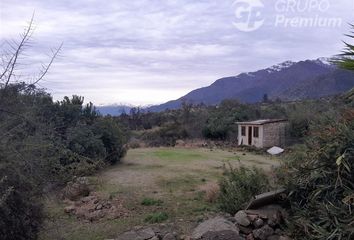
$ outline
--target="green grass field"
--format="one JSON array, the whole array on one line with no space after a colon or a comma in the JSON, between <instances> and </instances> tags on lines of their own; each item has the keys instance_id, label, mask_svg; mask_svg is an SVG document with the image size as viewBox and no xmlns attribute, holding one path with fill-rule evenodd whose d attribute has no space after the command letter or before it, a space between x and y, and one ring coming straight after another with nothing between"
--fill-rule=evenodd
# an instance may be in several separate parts
<instances>
[{"instance_id":1,"label":"green grass field","mask_svg":"<svg viewBox=\"0 0 354 240\"><path fill-rule=\"evenodd\" d=\"M93 240L114 238L122 232L128 230L132 227L146 225L160 221L178 224L179 230L182 234L189 231L194 224L190 224L217 210L216 204L205 202L202 190L207 184L217 182L222 175L224 167L229 164L236 166L240 164L250 167L254 166L262 168L267 171L278 165L278 161L265 156L247 153L199 148L188 149L182 148L144 148L142 149L131 149L121 163L107 169L94 176L90 177L96 192L103 198L118 198L123 200L125 206L130 212L129 216L125 218L112 220L102 220L92 223L79 220L64 213L63 209L65 205L61 201L54 198L48 198L46 202L46 211L48 215L48 219L40 236L41 240L58 239L78 239ZM141 204L145 201L157 202L160 204Z\"/></svg>"}]
</instances>

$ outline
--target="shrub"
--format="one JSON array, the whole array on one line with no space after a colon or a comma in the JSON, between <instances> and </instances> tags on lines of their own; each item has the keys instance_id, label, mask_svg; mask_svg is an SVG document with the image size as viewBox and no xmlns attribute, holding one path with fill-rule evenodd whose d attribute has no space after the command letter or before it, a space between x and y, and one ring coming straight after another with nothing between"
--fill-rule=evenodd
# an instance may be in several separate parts
<instances>
[{"instance_id":1,"label":"shrub","mask_svg":"<svg viewBox=\"0 0 354 240\"><path fill-rule=\"evenodd\" d=\"M250 169L243 166L239 168L233 168L230 166L228 170L225 170L224 176L220 183L219 182L220 188L219 203L222 210L228 213L233 214L245 207L252 197L268 189L268 181L267 177L261 170L256 168Z\"/></svg>"},{"instance_id":2,"label":"shrub","mask_svg":"<svg viewBox=\"0 0 354 240\"><path fill-rule=\"evenodd\" d=\"M168 214L164 212L156 212L158 213L154 213L147 216L144 221L150 223L160 223L166 221L168 218Z\"/></svg>"},{"instance_id":3,"label":"shrub","mask_svg":"<svg viewBox=\"0 0 354 240\"><path fill-rule=\"evenodd\" d=\"M111 118L108 117L99 119L94 123L93 127L93 131L98 137L102 142L106 151L105 161L110 164L113 164L119 161L126 153L126 149L124 145L127 141L124 133L120 125Z\"/></svg>"},{"instance_id":4,"label":"shrub","mask_svg":"<svg viewBox=\"0 0 354 240\"><path fill-rule=\"evenodd\" d=\"M186 130L181 126L175 123L167 123L163 126L144 133L142 136L142 140L144 140L148 145L153 147L164 146L175 146L177 140L181 139L185 139L188 136Z\"/></svg>"},{"instance_id":5,"label":"shrub","mask_svg":"<svg viewBox=\"0 0 354 240\"><path fill-rule=\"evenodd\" d=\"M212 182L207 184L202 187L202 191L206 194L204 194L204 199L206 202L213 203L217 201L219 196L220 190L220 186L216 183L215 183Z\"/></svg>"},{"instance_id":6,"label":"shrub","mask_svg":"<svg viewBox=\"0 0 354 240\"><path fill-rule=\"evenodd\" d=\"M354 123L354 110L349 110L343 114L341 119L333 120L325 124L317 124L317 130L313 130L310 137L302 148L301 152L295 151L289 158L286 169L291 169L286 173L287 186L292 193L290 196L293 211L293 215L291 227L295 239L325 239L329 240L342 239L354 239L354 217L352 210L354 203Z\"/></svg>"},{"instance_id":7,"label":"shrub","mask_svg":"<svg viewBox=\"0 0 354 240\"><path fill-rule=\"evenodd\" d=\"M22 175L17 174L14 169L6 168L1 168L0 171L0 239L5 240L28 240L37 239L37 235L42 219L42 215L41 206L39 202L39 198L35 194L37 191L31 183Z\"/></svg>"}]
</instances>

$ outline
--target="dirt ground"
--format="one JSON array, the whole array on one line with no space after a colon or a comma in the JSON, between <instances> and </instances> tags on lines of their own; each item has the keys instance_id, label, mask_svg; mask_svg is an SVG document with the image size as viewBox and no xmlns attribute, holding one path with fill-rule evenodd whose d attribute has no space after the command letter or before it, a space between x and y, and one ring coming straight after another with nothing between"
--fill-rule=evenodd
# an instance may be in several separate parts
<instances>
[{"instance_id":1,"label":"dirt ground","mask_svg":"<svg viewBox=\"0 0 354 240\"><path fill-rule=\"evenodd\" d=\"M168 218L162 221L177 226L177 231L184 233L189 231L198 220L216 211L216 204L206 201L203 191L206 187L217 182L222 175L223 169L229 165L236 166L242 164L249 167L255 166L268 171L279 165L279 160L267 156L248 153L199 148L142 148L138 149L131 149L121 163L109 168L90 178L95 193L103 199L119 199L130 213L126 217L115 219L103 219L93 222L85 221L63 212L66 203L54 198L47 198L46 203L46 211L49 216L39 239L86 239L107 239L116 237L120 233L130 229L135 226L150 225L146 220L158 213L164 213Z\"/></svg>"}]
</instances>

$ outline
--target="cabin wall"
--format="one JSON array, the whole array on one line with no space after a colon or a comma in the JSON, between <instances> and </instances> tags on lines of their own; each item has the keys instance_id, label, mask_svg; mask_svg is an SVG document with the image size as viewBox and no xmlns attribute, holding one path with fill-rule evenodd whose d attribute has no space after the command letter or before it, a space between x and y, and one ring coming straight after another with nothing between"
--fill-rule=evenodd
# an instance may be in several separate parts
<instances>
[{"instance_id":1,"label":"cabin wall","mask_svg":"<svg viewBox=\"0 0 354 240\"><path fill-rule=\"evenodd\" d=\"M278 146L280 147L285 145L286 139L286 134L287 122L279 122L275 123L271 123L263 125L264 128L263 147L269 147Z\"/></svg>"},{"instance_id":2,"label":"cabin wall","mask_svg":"<svg viewBox=\"0 0 354 240\"><path fill-rule=\"evenodd\" d=\"M238 145L254 146L258 148L266 148L276 146L283 147L286 143L286 136L287 122L277 122L273 123L269 123L262 125L254 125L248 124L242 125L238 125ZM255 126L259 128L259 138L254 137L254 130ZM249 127L252 127L252 139L251 144L249 144ZM242 136L242 127L246 127L246 132L245 136Z\"/></svg>"},{"instance_id":3,"label":"cabin wall","mask_svg":"<svg viewBox=\"0 0 354 240\"><path fill-rule=\"evenodd\" d=\"M261 125L239 125L238 128L238 145L254 146L258 148L263 148L263 126ZM252 140L251 144L249 144L249 127L252 127ZM254 137L254 128L257 127L259 128L259 135L258 137ZM246 132L245 136L242 136L242 127L246 127Z\"/></svg>"}]
</instances>

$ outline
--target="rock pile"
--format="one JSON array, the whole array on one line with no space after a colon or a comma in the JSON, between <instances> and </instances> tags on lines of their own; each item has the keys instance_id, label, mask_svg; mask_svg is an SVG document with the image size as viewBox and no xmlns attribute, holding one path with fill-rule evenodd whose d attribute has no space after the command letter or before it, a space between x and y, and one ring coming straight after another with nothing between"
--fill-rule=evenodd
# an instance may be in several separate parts
<instances>
[{"instance_id":1,"label":"rock pile","mask_svg":"<svg viewBox=\"0 0 354 240\"><path fill-rule=\"evenodd\" d=\"M269 240L291 240L282 231L280 227L287 215L286 211L278 205L270 205L254 210L244 210L237 212L235 216L221 217L210 219L200 224L193 232L191 239L196 240Z\"/></svg>"},{"instance_id":2,"label":"rock pile","mask_svg":"<svg viewBox=\"0 0 354 240\"><path fill-rule=\"evenodd\" d=\"M239 211L235 216L236 223L238 224L241 234L246 237L247 240L285 240L290 239L284 235L280 228L281 225L284 221L287 216L286 212L281 206L277 205L270 205L263 207L256 210L247 210Z\"/></svg>"},{"instance_id":3,"label":"rock pile","mask_svg":"<svg viewBox=\"0 0 354 240\"><path fill-rule=\"evenodd\" d=\"M91 195L82 198L77 201L66 200L66 203L70 205L64 208L64 210L66 213L74 215L80 219L86 220L91 222L99 220L103 218L110 219L114 219L128 216L129 212L125 207L124 209L122 202L118 199L110 201L101 199L95 195Z\"/></svg>"},{"instance_id":4,"label":"rock pile","mask_svg":"<svg viewBox=\"0 0 354 240\"><path fill-rule=\"evenodd\" d=\"M80 177L76 178L72 181L67 183L66 187L62 190L61 195L62 198L64 199L68 199L72 201L74 201L79 199L82 197L88 196L89 195L91 190L89 186L89 181L87 177Z\"/></svg>"}]
</instances>

